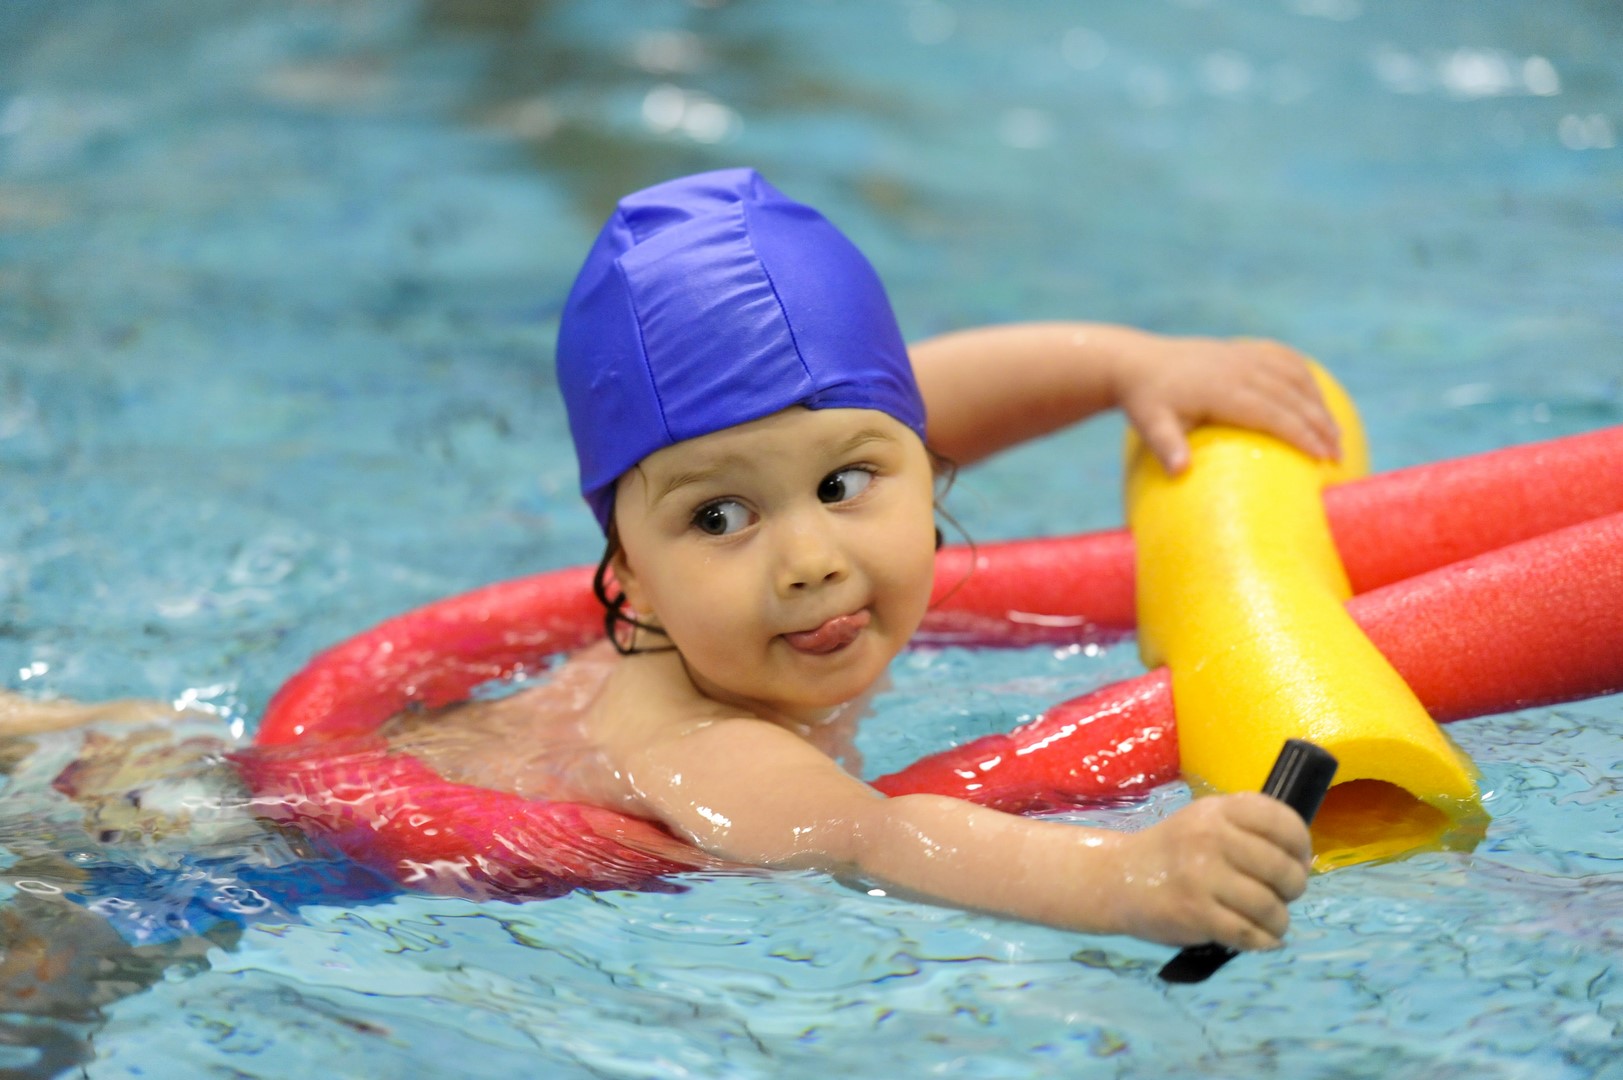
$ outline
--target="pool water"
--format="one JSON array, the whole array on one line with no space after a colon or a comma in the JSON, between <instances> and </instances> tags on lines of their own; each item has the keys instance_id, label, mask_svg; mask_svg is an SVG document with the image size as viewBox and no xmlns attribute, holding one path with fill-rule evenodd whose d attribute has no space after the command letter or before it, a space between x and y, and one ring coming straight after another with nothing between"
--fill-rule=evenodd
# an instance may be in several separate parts
<instances>
[{"instance_id":1,"label":"pool water","mask_svg":"<svg viewBox=\"0 0 1623 1080\"><path fill-rule=\"evenodd\" d=\"M47 697L180 699L213 711L177 734L245 742L269 694L314 651L389 614L484 582L596 558L596 528L581 503L549 361L559 305L593 233L619 193L684 171L748 163L843 226L879 265L909 336L996 320L1075 316L1167 331L1282 337L1326 361L1361 403L1379 469L1623 424L1623 9L1603 1L1111 0L1085 5L930 0L777 4L511 0L265 2L11 0L0 9L0 667L10 689ZM194 827L155 835L114 805L93 814L51 789L51 777L85 747L81 732L0 746L0 1072L24 1076L596 1076L1623 1077L1623 697L1456 723L1449 731L1481 766L1492 827L1475 852L1423 854L1319 877L1296 907L1288 949L1238 959L1206 985L1168 988L1154 976L1170 950L875 897L811 873L696 878L683 894L586 894L515 906L402 894L318 850L214 810L226 782L217 763L155 750L142 782ZM859 740L871 776L1140 669L1124 643L1102 648L909 652ZM961 478L952 508L977 540L1116 525L1121 422L1107 418L1002 457ZM1072 815L1132 829L1157 820L1189 797L1173 784L1140 803Z\"/></svg>"}]
</instances>

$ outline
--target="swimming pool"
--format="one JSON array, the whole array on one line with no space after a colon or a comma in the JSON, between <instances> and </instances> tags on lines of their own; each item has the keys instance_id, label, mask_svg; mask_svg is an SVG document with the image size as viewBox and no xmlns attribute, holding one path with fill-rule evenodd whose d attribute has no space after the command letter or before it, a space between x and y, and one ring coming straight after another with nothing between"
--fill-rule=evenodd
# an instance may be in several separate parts
<instances>
[{"instance_id":1,"label":"swimming pool","mask_svg":"<svg viewBox=\"0 0 1623 1080\"><path fill-rule=\"evenodd\" d=\"M1623 422L1622 20L1612 4L1286 2L723 4L596 2L84 3L13 0L0 14L0 672L26 693L187 698L218 710L193 733L245 737L278 682L318 648L386 615L482 582L594 558L597 530L573 493L573 467L548 362L558 306L590 237L618 193L678 172L746 161L841 224L880 266L910 336L990 320L1062 316L1284 338L1324 358L1361 402L1380 469ZM730 1075L1623 1077L1622 701L1616 698L1455 724L1451 732L1483 768L1493 826L1477 850L1344 870L1314 881L1283 953L1241 958L1203 987L1166 988L1153 975L1169 951L871 897L810 874L715 878L677 895L582 894L518 907L396 894L287 842L219 830L104 842L48 784L76 737L49 737L0 791L7 981L23 967L53 988L0 1014L0 1068L43 1076L81 1061L87 1075ZM859 742L872 775L1137 669L1129 645L1098 649L911 652ZM978 540L1118 523L1118 422L1105 420L1004 457L961 479L953 508ZM1132 827L1187 797L1175 786L1140 804L1085 814ZM53 888L98 907L63 919Z\"/></svg>"}]
</instances>

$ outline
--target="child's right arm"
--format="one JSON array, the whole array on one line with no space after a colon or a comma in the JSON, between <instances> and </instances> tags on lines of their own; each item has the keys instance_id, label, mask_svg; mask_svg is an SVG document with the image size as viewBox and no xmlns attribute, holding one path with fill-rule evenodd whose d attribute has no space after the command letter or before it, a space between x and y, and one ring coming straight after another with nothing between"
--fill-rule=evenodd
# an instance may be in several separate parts
<instances>
[{"instance_id":1,"label":"child's right arm","mask_svg":"<svg viewBox=\"0 0 1623 1080\"><path fill-rule=\"evenodd\" d=\"M1307 830L1295 813L1273 799L1251 794L1203 798L1146 831L1123 833L1018 817L943 796L916 795L884 799L798 736L763 720L712 720L645 744L629 756L630 779L644 802L671 827L714 855L759 865L811 868L851 875L908 895L1084 932L1131 935L1172 945L1216 941L1242 950L1277 947L1289 921L1285 905L1304 890L1310 849Z\"/></svg>"}]
</instances>

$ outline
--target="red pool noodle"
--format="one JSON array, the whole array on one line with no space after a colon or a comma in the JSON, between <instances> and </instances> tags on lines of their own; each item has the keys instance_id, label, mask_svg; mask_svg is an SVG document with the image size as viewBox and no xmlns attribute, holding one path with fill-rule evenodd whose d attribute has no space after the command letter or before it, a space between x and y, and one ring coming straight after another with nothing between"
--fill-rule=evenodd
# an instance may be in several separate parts
<instances>
[{"instance_id":1,"label":"red pool noodle","mask_svg":"<svg viewBox=\"0 0 1623 1080\"><path fill-rule=\"evenodd\" d=\"M591 590L592 569L581 566L497 583L450 597L388 620L321 653L285 683L271 699L255 740L261 746L367 734L412 704L430 709L466 699L476 686L511 675L554 654L579 648L603 636L603 613Z\"/></svg>"},{"instance_id":2,"label":"red pool noodle","mask_svg":"<svg viewBox=\"0 0 1623 1080\"><path fill-rule=\"evenodd\" d=\"M1623 510L1623 426L1394 471L1336 486L1325 492L1326 515L1355 594L1581 521ZM1022 540L943 550L937 560L937 602L922 629L927 639L1011 644L1125 634L1135 627L1133 545L1125 529L1068 537Z\"/></svg>"},{"instance_id":3,"label":"red pool noodle","mask_svg":"<svg viewBox=\"0 0 1623 1080\"><path fill-rule=\"evenodd\" d=\"M1352 598L1347 609L1437 720L1445 721L1623 691L1623 512L1540 536ZM925 758L873 784L889 796L912 793L946 794L1016 812L1136 796L1179 775L1171 680L1164 667L1068 701L1014 731L990 735Z\"/></svg>"},{"instance_id":4,"label":"red pool noodle","mask_svg":"<svg viewBox=\"0 0 1623 1080\"><path fill-rule=\"evenodd\" d=\"M721 865L720 861L679 840L654 823L588 804L528 800L516 794L450 782L413 755L391 752L384 738L374 733L309 744L254 749L232 755L236 767L254 794L254 812L319 837L357 861L419 891L479 898L541 898L558 896L578 888L672 890L681 887L667 880L671 874Z\"/></svg>"},{"instance_id":5,"label":"red pool noodle","mask_svg":"<svg viewBox=\"0 0 1623 1080\"><path fill-rule=\"evenodd\" d=\"M304 743L281 754L249 753L239 762L263 812L324 834L358 859L409 878L419 887L484 895L550 895L570 887L649 887L668 873L715 863L651 824L593 807L535 802L442 780L409 755L385 755L373 737L358 758L335 756L331 739L364 735L412 702L435 706L463 699L475 686L600 636L600 614L588 588L589 571L576 569L500 583L399 616L319 655L272 698L257 739L261 745ZM1615 519L1463 569L1451 587L1418 578L1370 598L1371 637L1394 636L1394 663L1444 719L1617 689L1623 646L1623 529ZM1623 508L1623 427L1384 475L1327 491L1325 505L1356 589L1402 578L1449 561ZM935 755L875 784L889 793L929 789L1015 810L1139 793L1176 776L1177 753L1166 680L1153 673L1058 706L1032 725ZM1007 642L1081 638L1131 629L1132 550L1125 532L944 550L938 565L938 608L925 628L928 636ZM1506 633L1505 611L1520 619L1528 650L1495 648ZM1590 644L1573 650L1559 626L1580 621ZM1543 573L1575 575L1557 590ZM1412 626L1417 644L1402 645Z\"/></svg>"}]
</instances>

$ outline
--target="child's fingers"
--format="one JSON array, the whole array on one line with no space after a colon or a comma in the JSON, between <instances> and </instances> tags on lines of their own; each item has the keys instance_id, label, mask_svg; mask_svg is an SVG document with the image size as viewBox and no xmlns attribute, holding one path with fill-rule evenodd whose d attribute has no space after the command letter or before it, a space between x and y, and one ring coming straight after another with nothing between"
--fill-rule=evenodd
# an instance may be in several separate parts
<instances>
[{"instance_id":1,"label":"child's fingers","mask_svg":"<svg viewBox=\"0 0 1623 1080\"><path fill-rule=\"evenodd\" d=\"M1289 914L1284 902L1270 889L1261 883L1247 878L1236 877L1214 899L1221 905L1222 911L1214 917L1214 939L1235 948L1260 949L1278 947L1289 927Z\"/></svg>"},{"instance_id":2,"label":"child's fingers","mask_svg":"<svg viewBox=\"0 0 1623 1080\"><path fill-rule=\"evenodd\" d=\"M1237 948L1273 948L1280 943L1289 925L1288 903L1306 891L1309 847L1305 828L1292 811L1258 795L1237 801L1231 811L1236 832L1223 847L1229 872L1214 880L1212 898L1222 909L1213 932L1230 934L1216 939Z\"/></svg>"},{"instance_id":3,"label":"child's fingers","mask_svg":"<svg viewBox=\"0 0 1623 1080\"><path fill-rule=\"evenodd\" d=\"M1290 348L1274 342L1249 343L1260 350L1266 361L1255 368L1261 392L1277 401L1280 408L1297 415L1314 433L1314 442L1322 457L1339 457L1339 428L1308 365L1305 357ZM1303 446L1310 452L1315 448Z\"/></svg>"},{"instance_id":4,"label":"child's fingers","mask_svg":"<svg viewBox=\"0 0 1623 1080\"><path fill-rule=\"evenodd\" d=\"M1283 946L1283 933L1274 934L1234 913L1227 913L1227 917L1207 938L1212 941L1238 951L1250 952L1275 950Z\"/></svg>"},{"instance_id":5,"label":"child's fingers","mask_svg":"<svg viewBox=\"0 0 1623 1080\"><path fill-rule=\"evenodd\" d=\"M1245 340L1231 343L1205 342L1199 363L1177 368L1164 380L1146 382L1122 401L1124 410L1146 444L1170 475L1182 473L1189 461L1187 430L1204 422L1227 424L1271 434L1315 458L1334 460L1340 457L1340 431L1303 356L1278 342Z\"/></svg>"},{"instance_id":6,"label":"child's fingers","mask_svg":"<svg viewBox=\"0 0 1623 1080\"><path fill-rule=\"evenodd\" d=\"M1190 453L1185 429L1177 414L1170 409L1160 409L1140 414L1129 411L1129 417L1142 439L1169 475L1179 475L1189 465Z\"/></svg>"},{"instance_id":7,"label":"child's fingers","mask_svg":"<svg viewBox=\"0 0 1623 1080\"><path fill-rule=\"evenodd\" d=\"M1231 822L1243 831L1250 833L1305 865L1311 858L1311 836L1306 825L1296 813L1280 801L1257 792L1242 792L1215 797Z\"/></svg>"},{"instance_id":8,"label":"child's fingers","mask_svg":"<svg viewBox=\"0 0 1623 1080\"><path fill-rule=\"evenodd\" d=\"M1318 385L1303 367L1295 370L1295 377L1284 380L1280 390L1279 402L1282 407L1312 430L1317 444L1324 452L1318 456L1339 457L1340 428L1329 408Z\"/></svg>"},{"instance_id":9,"label":"child's fingers","mask_svg":"<svg viewBox=\"0 0 1623 1080\"><path fill-rule=\"evenodd\" d=\"M1308 860L1302 853L1291 830L1281 830L1280 841L1259 833L1246 833L1233 840L1226 849L1227 860L1239 880L1254 883L1269 892L1273 900L1282 903L1296 899L1305 892L1308 875Z\"/></svg>"},{"instance_id":10,"label":"child's fingers","mask_svg":"<svg viewBox=\"0 0 1623 1080\"><path fill-rule=\"evenodd\" d=\"M1306 357L1291 347L1275 341L1243 338L1229 342L1229 364L1235 380L1235 391L1250 390L1258 394L1274 408L1284 413L1297 414L1316 434L1301 447L1304 451L1328 457L1334 456L1339 444L1339 433Z\"/></svg>"},{"instance_id":11,"label":"child's fingers","mask_svg":"<svg viewBox=\"0 0 1623 1080\"><path fill-rule=\"evenodd\" d=\"M1296 395L1295 391L1282 383L1237 386L1228 399L1221 420L1272 435L1316 458L1333 458L1339 455L1339 435L1333 419L1321 401L1308 401Z\"/></svg>"}]
</instances>

